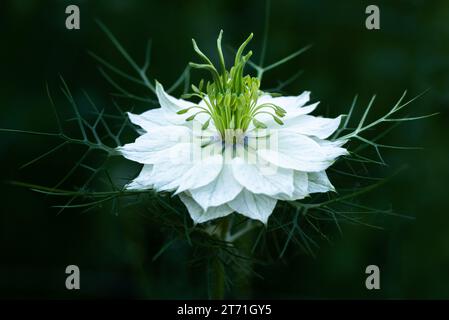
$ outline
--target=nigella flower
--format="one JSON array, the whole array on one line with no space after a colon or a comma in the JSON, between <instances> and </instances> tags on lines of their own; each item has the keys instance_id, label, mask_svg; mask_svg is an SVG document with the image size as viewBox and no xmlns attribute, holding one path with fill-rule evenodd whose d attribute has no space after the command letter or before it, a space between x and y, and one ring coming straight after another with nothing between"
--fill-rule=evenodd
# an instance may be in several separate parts
<instances>
[{"instance_id":1,"label":"nigella flower","mask_svg":"<svg viewBox=\"0 0 449 320\"><path fill-rule=\"evenodd\" d=\"M243 75L244 67L252 53L242 54L252 35L242 44L236 54L234 64L228 72L221 49L221 32L217 42L220 65L219 71L192 41L194 48L204 62L201 64L190 63L192 67L210 71L214 80L206 83L202 80L198 86L191 85L193 92L186 98L198 98L197 103L173 97L166 93L161 84L156 83L156 93L161 108L149 110L139 115L128 113L130 121L142 129L142 135L132 143L119 147L118 151L126 158L144 164L141 172L133 181L126 185L127 189L166 191L178 195L187 208L194 223L201 223L237 212L252 219L266 223L278 200L290 201L303 199L313 193L335 191L325 171L340 156L348 153L343 147L345 141L326 140L339 128L341 117L333 119L309 115L317 108L318 103L309 104L310 92L304 92L297 96L275 96L260 90L260 79Z\"/></svg>"}]
</instances>

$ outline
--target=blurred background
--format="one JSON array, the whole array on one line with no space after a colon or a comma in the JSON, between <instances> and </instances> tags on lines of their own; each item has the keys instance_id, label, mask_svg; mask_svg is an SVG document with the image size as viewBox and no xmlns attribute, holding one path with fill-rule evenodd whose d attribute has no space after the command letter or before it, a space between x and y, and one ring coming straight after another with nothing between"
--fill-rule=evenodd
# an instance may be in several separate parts
<instances>
[{"instance_id":1,"label":"blurred background","mask_svg":"<svg viewBox=\"0 0 449 320\"><path fill-rule=\"evenodd\" d=\"M389 110L407 88L410 98L429 89L426 94L410 105L407 112L413 116L441 112L437 117L401 124L382 141L386 144L421 146L423 150L386 150L384 157L389 166L371 173L387 176L406 163L408 167L383 187L365 196L364 200L381 208L393 207L397 212L413 216L415 220L379 215L376 222L383 230L357 225L343 225L341 236L334 226L327 230L330 242L322 240L314 258L293 247L287 256L267 266L257 266L256 271L261 277L234 286L229 298L415 298L434 299L449 298L449 208L448 204L449 148L449 2L445 0L374 1L380 7L381 29L372 31L365 29L365 9L372 1L280 0L272 2L266 62L273 62L310 43L314 45L312 49L284 66L265 74L263 88L270 88L301 70L302 74L285 88L288 93L297 94L305 90L312 90L312 99L321 101L318 112L335 116L347 111L355 94L359 94L360 107L366 106L373 93L378 95L372 114L379 115ZM82 100L82 89L87 92L102 109L111 106L114 89L98 72L97 63L86 51L91 50L124 69L129 67L94 21L101 19L139 63L143 61L146 40L151 37L153 47L149 75L164 84L173 83L189 61L195 60L190 39L194 36L205 53L212 53L219 30L224 29L224 43L237 47L251 31L256 35L251 45L257 60L263 38L265 5L262 1L143 1L134 0L72 1L2 0L0 4L0 33L2 38L0 89L0 127L52 132L57 129L45 88L46 81L53 92L58 111L63 115L70 114L69 106L59 90L59 74L67 81L76 99ZM177 242L156 260L151 260L168 238L166 233L137 212L124 209L116 216L108 210L81 211L67 210L58 215L58 210L50 208L60 200L5 183L14 180L50 186L63 177L75 160L72 150L61 152L24 169L19 167L56 144L51 138L0 132L1 185L0 226L0 296L4 298L90 298L117 297L162 299L175 298L205 298L207 290L205 270L188 263L193 251L186 243ZM81 291L65 289L65 267L70 264L79 265L81 272ZM371 264L379 265L381 273L381 289L369 291L365 288L365 267ZM65 29L65 7L70 4L78 5L81 12L81 30ZM146 109L142 103L121 99L120 104L126 108ZM139 169L130 165L128 174L131 178Z\"/></svg>"}]
</instances>

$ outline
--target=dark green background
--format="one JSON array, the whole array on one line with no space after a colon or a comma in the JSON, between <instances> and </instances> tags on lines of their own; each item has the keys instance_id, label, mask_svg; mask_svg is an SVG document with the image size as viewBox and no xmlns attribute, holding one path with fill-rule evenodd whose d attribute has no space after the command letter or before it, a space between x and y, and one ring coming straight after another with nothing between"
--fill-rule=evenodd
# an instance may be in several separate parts
<instances>
[{"instance_id":1,"label":"dark green background","mask_svg":"<svg viewBox=\"0 0 449 320\"><path fill-rule=\"evenodd\" d=\"M265 279L252 279L250 283L236 286L229 296L263 298L449 298L449 213L447 183L449 179L448 135L449 73L449 1L375 1L381 9L381 31L365 30L365 7L373 1L285 0L273 1L266 61L272 62L309 43L314 43L313 49L286 65L265 75L263 87L270 87L301 69L305 73L286 89L292 94L311 89L314 99L322 101L319 111L335 115L346 112L354 95L358 92L362 106L367 104L372 94L379 94L373 114L385 113L407 88L412 97L430 88L429 92L410 106L409 113L419 115L440 112L437 117L401 125L385 139L385 143L425 147L418 151L387 150L384 157L391 166L382 171L386 176L405 163L410 167L385 186L366 197L366 201L384 208L390 205L401 213L416 216L415 220L381 217L376 222L385 229L381 231L358 225L344 225L341 237L335 228L328 230L332 243L321 241L316 257L294 253L270 266L256 269ZM56 129L45 91L46 80L55 95L59 111L64 114L68 106L58 90L58 75L62 74L78 97L84 88L100 106L110 106L112 89L98 72L95 61L85 52L90 49L121 66L126 65L95 23L96 17L104 22L138 61L142 61L146 38L153 39L151 75L163 83L172 83L188 62L194 58L190 38L195 37L206 53L212 52L220 27L225 31L224 43L236 46L251 32L256 33L252 48L257 58L263 33L264 1L139 1L135 0L73 1L4 1L0 3L1 66L0 87L0 127L52 131ZM187 265L191 252L185 244L176 245L153 263L152 258L166 240L167 235L137 212L124 211L118 217L104 210L82 214L73 209L56 216L55 199L1 183L0 250L0 296L6 298L76 298L109 297L154 298L205 298L206 292L204 269ZM68 151L20 171L19 166L50 147L53 142L48 138L0 133L1 179L23 181L51 185L71 167L73 159ZM65 30L65 6L77 3L81 10L81 31ZM370 264L380 265L381 273L381 291L365 290L365 267ZM81 291L65 290L65 266L75 264L81 268ZM121 104L128 107L133 103L122 100Z\"/></svg>"}]
</instances>

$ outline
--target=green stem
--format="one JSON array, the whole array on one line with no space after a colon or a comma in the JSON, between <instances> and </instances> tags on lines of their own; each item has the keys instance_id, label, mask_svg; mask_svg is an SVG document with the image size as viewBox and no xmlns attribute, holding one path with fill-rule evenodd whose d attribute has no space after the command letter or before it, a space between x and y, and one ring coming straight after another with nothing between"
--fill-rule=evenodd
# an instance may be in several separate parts
<instances>
[{"instance_id":1,"label":"green stem","mask_svg":"<svg viewBox=\"0 0 449 320\"><path fill-rule=\"evenodd\" d=\"M218 250L214 255L209 261L208 266L208 280L209 294L209 298L215 300L220 300L224 299L225 293L225 267L222 261L219 256L220 252ZM221 240L225 240L228 234L228 230L230 226L230 221L228 216L219 222L217 235Z\"/></svg>"},{"instance_id":2,"label":"green stem","mask_svg":"<svg viewBox=\"0 0 449 320\"><path fill-rule=\"evenodd\" d=\"M218 257L213 257L209 263L209 271L208 269L209 277L209 298L213 300L220 300L224 299L225 291L225 275L223 263L219 259Z\"/></svg>"}]
</instances>

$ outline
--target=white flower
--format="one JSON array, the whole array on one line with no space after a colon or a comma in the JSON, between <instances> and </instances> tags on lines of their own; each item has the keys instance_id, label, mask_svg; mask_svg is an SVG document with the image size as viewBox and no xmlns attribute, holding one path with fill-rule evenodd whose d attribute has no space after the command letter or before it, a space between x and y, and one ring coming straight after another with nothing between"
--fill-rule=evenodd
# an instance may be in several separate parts
<instances>
[{"instance_id":1,"label":"white flower","mask_svg":"<svg viewBox=\"0 0 449 320\"><path fill-rule=\"evenodd\" d=\"M305 92L297 96L274 97L259 90L259 83L257 79L242 75L243 67L250 55L241 56L247 39L237 54L234 67L227 73L222 60L222 73L213 70L214 82L208 83L206 92L202 91L203 84L194 88L194 95L201 99L198 104L168 95L160 84L156 82L156 92L161 108L149 110L139 115L128 113L130 121L143 129L143 134L133 142L117 149L126 158L143 164L142 172L125 188L135 190L154 189L158 191L174 192L186 206L194 223L201 223L237 212L252 219L266 223L278 200L300 200L312 193L335 191L325 171L340 156L348 153L342 146L346 141L326 141L339 127L341 117L331 119L309 115L319 103L307 105L311 93ZM203 59L208 59L201 53L194 42L195 49Z\"/></svg>"}]
</instances>

